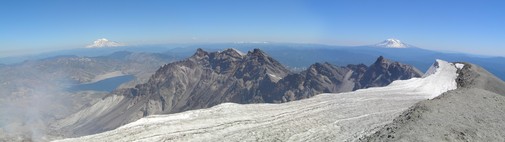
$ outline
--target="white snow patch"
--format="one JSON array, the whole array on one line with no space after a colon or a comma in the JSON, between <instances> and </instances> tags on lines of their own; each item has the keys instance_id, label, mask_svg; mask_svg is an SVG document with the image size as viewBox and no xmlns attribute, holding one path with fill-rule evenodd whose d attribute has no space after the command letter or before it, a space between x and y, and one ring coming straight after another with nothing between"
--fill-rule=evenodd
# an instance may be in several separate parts
<instances>
[{"instance_id":1,"label":"white snow patch","mask_svg":"<svg viewBox=\"0 0 505 142\"><path fill-rule=\"evenodd\" d=\"M382 42L375 45L375 46L389 48L406 48L411 46L409 45L404 43L403 44L400 40L391 38L389 39L388 39Z\"/></svg>"},{"instance_id":2,"label":"white snow patch","mask_svg":"<svg viewBox=\"0 0 505 142\"><path fill-rule=\"evenodd\" d=\"M102 39L98 39L93 42L94 43L85 47L90 48L95 48L110 47L125 46L125 44L120 43L112 41L109 41L109 40L105 38L100 38Z\"/></svg>"},{"instance_id":3,"label":"white snow patch","mask_svg":"<svg viewBox=\"0 0 505 142\"><path fill-rule=\"evenodd\" d=\"M422 78L414 78L407 80L398 80L391 83L388 87L397 86L403 88L409 88L428 94L428 99L431 99L447 91L456 89L457 87L456 79L458 75L457 73L457 69L455 65L442 60L437 59L435 63L428 70Z\"/></svg>"},{"instance_id":4,"label":"white snow patch","mask_svg":"<svg viewBox=\"0 0 505 142\"><path fill-rule=\"evenodd\" d=\"M425 77L429 76L433 74L437 71L437 68L439 68L438 61L440 59L436 59L437 62L433 63L431 67L430 65L430 67L425 73L422 77L424 78Z\"/></svg>"},{"instance_id":5,"label":"white snow patch","mask_svg":"<svg viewBox=\"0 0 505 142\"><path fill-rule=\"evenodd\" d=\"M230 48L242 56L246 55L246 54L237 49L233 48Z\"/></svg>"},{"instance_id":6,"label":"white snow patch","mask_svg":"<svg viewBox=\"0 0 505 142\"><path fill-rule=\"evenodd\" d=\"M455 66L459 69L463 69L464 65L465 64L459 63L455 63Z\"/></svg>"},{"instance_id":7,"label":"white snow patch","mask_svg":"<svg viewBox=\"0 0 505 142\"><path fill-rule=\"evenodd\" d=\"M283 78L281 77L280 77L274 74L267 73L268 77L269 75L270 77L273 82L277 82Z\"/></svg>"},{"instance_id":8,"label":"white snow patch","mask_svg":"<svg viewBox=\"0 0 505 142\"><path fill-rule=\"evenodd\" d=\"M277 76L273 74L268 73L269 76L275 79L279 79L278 80L283 78Z\"/></svg>"},{"instance_id":9,"label":"white snow patch","mask_svg":"<svg viewBox=\"0 0 505 142\"><path fill-rule=\"evenodd\" d=\"M446 91L456 88L457 69L455 65L438 59L437 64L430 75L420 78L395 81L388 86L364 89L352 92L335 94L321 94L308 99L280 104L248 104L244 105L229 103L220 104L211 108L188 111L175 114L150 116L113 130L98 134L62 140L63 141L193 141L303 141L355 141L364 135L372 134L382 126L389 123L405 110L417 102L435 97Z\"/></svg>"}]
</instances>

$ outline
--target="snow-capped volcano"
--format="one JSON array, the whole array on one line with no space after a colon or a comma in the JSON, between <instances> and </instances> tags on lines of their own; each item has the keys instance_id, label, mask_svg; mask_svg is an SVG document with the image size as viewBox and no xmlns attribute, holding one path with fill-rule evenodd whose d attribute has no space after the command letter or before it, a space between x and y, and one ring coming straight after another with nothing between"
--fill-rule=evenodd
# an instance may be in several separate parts
<instances>
[{"instance_id":1,"label":"snow-capped volcano","mask_svg":"<svg viewBox=\"0 0 505 142\"><path fill-rule=\"evenodd\" d=\"M390 48L407 48L412 46L401 42L400 40L391 38L389 39L388 39L382 42L375 45L375 46L379 47Z\"/></svg>"},{"instance_id":2,"label":"snow-capped volcano","mask_svg":"<svg viewBox=\"0 0 505 142\"><path fill-rule=\"evenodd\" d=\"M109 40L105 38L100 38L102 39L98 39L93 42L94 43L87 46L85 47L90 48L97 48L106 47L110 47L125 46L124 44L112 41L109 41Z\"/></svg>"}]
</instances>

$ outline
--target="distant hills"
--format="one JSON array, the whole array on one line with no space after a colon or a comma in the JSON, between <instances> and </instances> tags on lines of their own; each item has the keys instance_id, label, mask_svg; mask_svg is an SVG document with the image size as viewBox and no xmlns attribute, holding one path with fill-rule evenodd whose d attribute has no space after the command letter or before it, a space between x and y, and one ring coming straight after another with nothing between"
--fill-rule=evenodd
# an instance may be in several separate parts
<instances>
[{"instance_id":1,"label":"distant hills","mask_svg":"<svg viewBox=\"0 0 505 142\"><path fill-rule=\"evenodd\" d=\"M348 64L372 64L378 56L383 56L389 59L412 65L422 71L426 71L431 65L433 60L440 59L453 62L470 62L481 66L501 79L505 79L505 57L488 57L468 54L456 53L448 53L424 49L409 45L408 48L380 48L375 45L365 46L335 46L312 44L283 44L279 43L261 44L250 44L245 43L241 44L222 44L200 45L195 45L184 48L177 48L167 51L181 55L189 56L192 54L189 50L193 49L202 48L211 51L215 51L224 50L221 48L235 48L244 51L251 50L255 48L260 48L269 54L290 69L297 69L300 71L308 67L315 62L328 62L335 65L344 66Z\"/></svg>"},{"instance_id":2,"label":"distant hills","mask_svg":"<svg viewBox=\"0 0 505 142\"><path fill-rule=\"evenodd\" d=\"M423 71L427 70L435 59L440 59L453 62L458 61L475 63L483 67L500 78L505 79L505 57L489 57L469 54L455 53L450 53L428 50L405 43L397 39L388 39L380 43L364 46L339 46L315 44L270 43L215 43L183 44L152 45L144 46L131 46L108 48L83 48L53 52L30 56L18 57L0 58L0 63L8 64L21 62L28 59L32 60L62 55L93 56L105 55L120 51L159 53L178 57L179 59L190 57L196 49L201 48L210 51L221 51L231 47L242 51L247 51L259 48L268 53L289 69L301 71L316 62L328 62L335 65L344 66L348 64L372 64L378 56L383 56L393 60L412 65Z\"/></svg>"},{"instance_id":3,"label":"distant hills","mask_svg":"<svg viewBox=\"0 0 505 142\"><path fill-rule=\"evenodd\" d=\"M404 43L397 39L388 39L380 43L367 46L336 46L316 44L301 44L279 43L218 43L212 44L208 43L196 44L178 44L160 45L138 46L125 46L109 48L82 48L58 51L28 56L10 57L0 58L0 67L22 62L27 60L32 61L39 59L52 58L59 56L85 56L89 57L104 56L121 51L135 52L158 53L180 59L190 57L196 49L201 48L210 51L221 51L227 48L234 48L243 51L253 50L255 48L260 48L274 58L284 65L287 69L298 72L307 68L315 62L326 62L340 66L345 66L348 64L372 64L378 56L383 56L393 60L412 65L422 71L426 71L431 64L433 60L440 59L448 61L454 61L471 62L481 66L501 79L505 79L505 57L490 57L467 54L455 53L448 53L424 49Z\"/></svg>"}]
</instances>

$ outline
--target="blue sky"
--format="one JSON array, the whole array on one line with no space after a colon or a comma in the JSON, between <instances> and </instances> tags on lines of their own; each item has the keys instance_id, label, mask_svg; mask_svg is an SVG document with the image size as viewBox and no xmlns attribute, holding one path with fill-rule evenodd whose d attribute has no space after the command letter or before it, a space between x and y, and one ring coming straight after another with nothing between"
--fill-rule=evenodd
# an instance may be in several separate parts
<instances>
[{"instance_id":1,"label":"blue sky","mask_svg":"<svg viewBox=\"0 0 505 142\"><path fill-rule=\"evenodd\" d=\"M108 0L5 0L0 2L0 57L20 54L72 48L82 48L99 38L104 38L132 45L171 43L261 41L329 44L336 45L364 45L376 43L388 38L396 38L413 45L428 49L488 55L505 56L505 2L480 0L471 1L461 0L338 0L192 0Z\"/></svg>"}]
</instances>

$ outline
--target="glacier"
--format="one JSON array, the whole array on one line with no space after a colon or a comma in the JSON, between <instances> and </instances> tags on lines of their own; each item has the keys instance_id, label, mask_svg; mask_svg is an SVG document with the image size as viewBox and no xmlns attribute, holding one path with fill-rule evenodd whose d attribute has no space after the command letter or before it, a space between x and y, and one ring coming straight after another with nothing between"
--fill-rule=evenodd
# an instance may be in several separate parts
<instances>
[{"instance_id":1,"label":"glacier","mask_svg":"<svg viewBox=\"0 0 505 142\"><path fill-rule=\"evenodd\" d=\"M243 104L225 103L210 108L165 115L151 115L113 130L97 134L75 138L62 139L57 141L165 141L289 141L356 141L363 136L372 134L386 124L391 123L393 119L416 103L423 100L432 99L445 92L457 88L456 80L458 68L462 68L461 64L454 64L441 60L437 60L430 70L421 78L414 78L407 80L398 80L385 87L378 87L359 90L352 92L332 94L321 94L308 99L279 104Z\"/></svg>"},{"instance_id":2,"label":"glacier","mask_svg":"<svg viewBox=\"0 0 505 142\"><path fill-rule=\"evenodd\" d=\"M388 39L382 42L375 45L375 46L379 47L390 48L406 48L411 47L413 46L404 43L397 39L391 38L389 39Z\"/></svg>"},{"instance_id":3,"label":"glacier","mask_svg":"<svg viewBox=\"0 0 505 142\"><path fill-rule=\"evenodd\" d=\"M101 38L96 40L92 43L94 44L91 44L85 47L88 48L95 48L110 47L125 46L125 44L120 43L113 41L111 41L105 38Z\"/></svg>"}]
</instances>

